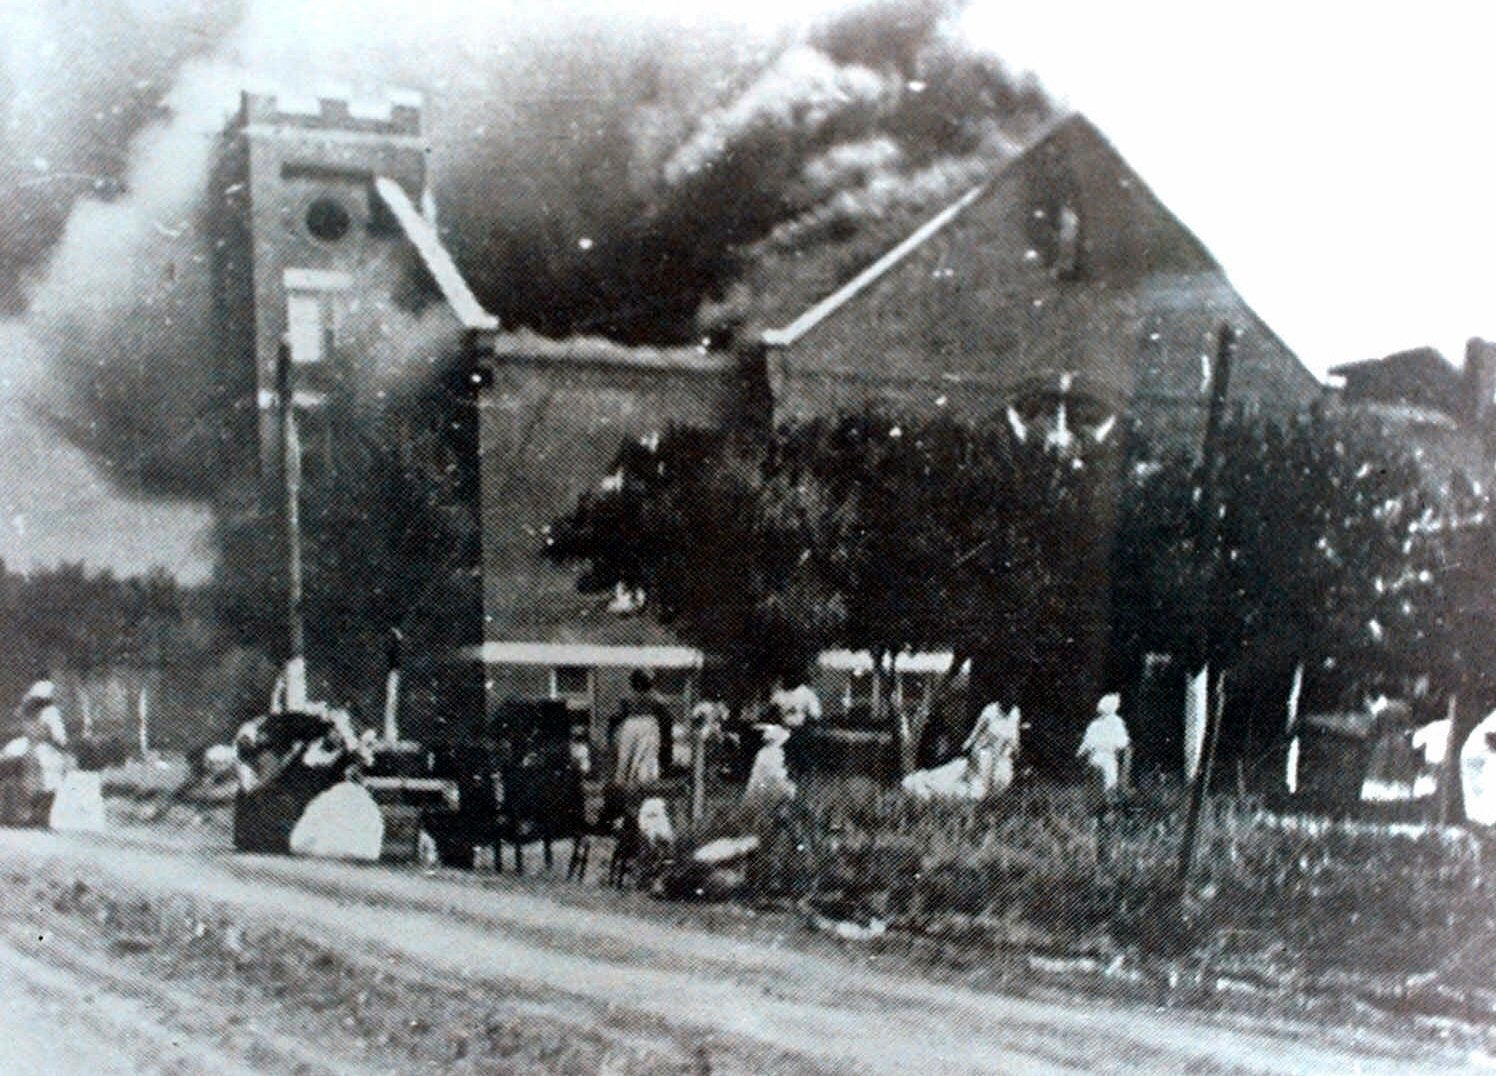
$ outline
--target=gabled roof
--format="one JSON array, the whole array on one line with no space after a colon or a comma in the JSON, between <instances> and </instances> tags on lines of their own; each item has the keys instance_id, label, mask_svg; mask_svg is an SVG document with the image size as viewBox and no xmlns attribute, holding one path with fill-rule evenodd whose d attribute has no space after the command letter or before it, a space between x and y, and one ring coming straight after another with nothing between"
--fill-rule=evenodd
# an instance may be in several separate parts
<instances>
[{"instance_id":1,"label":"gabled roof","mask_svg":"<svg viewBox=\"0 0 1496 1076\"><path fill-rule=\"evenodd\" d=\"M1179 248L1172 253L1173 268L1196 272L1220 268L1204 247L1146 188L1086 116L1074 112L1044 129L1022 152L999 165L986 180L971 187L915 229L905 228L905 237L846 282L781 328L764 329L759 338L768 346L790 346L843 308L956 222L971 207L989 197L1001 198L1026 184L1043 187L1057 166L1066 186L1091 187L1091 191L1077 190L1075 194L1095 196L1101 188L1112 188L1111 195L1119 199L1129 195L1162 219L1170 234L1166 238ZM1079 147L1081 154L1091 156L1090 175L1072 176L1070 167ZM900 225L898 220L868 222L869 241ZM811 252L809 261L831 256ZM769 306L782 308L782 303L771 299ZM799 251L794 260L802 262Z\"/></svg>"},{"instance_id":2,"label":"gabled roof","mask_svg":"<svg viewBox=\"0 0 1496 1076\"><path fill-rule=\"evenodd\" d=\"M500 325L499 320L485 310L474 295L431 223L421 215L403 188L393 180L381 176L374 179L375 190L394 216L406 238L410 241L453 312L465 329L477 331L496 331Z\"/></svg>"},{"instance_id":3,"label":"gabled roof","mask_svg":"<svg viewBox=\"0 0 1496 1076\"><path fill-rule=\"evenodd\" d=\"M918 228L905 239L833 293L783 328L766 330L762 335L762 341L769 346L790 346L896 266L954 219L959 213L985 193L990 184L982 183L968 191Z\"/></svg>"},{"instance_id":4,"label":"gabled roof","mask_svg":"<svg viewBox=\"0 0 1496 1076\"><path fill-rule=\"evenodd\" d=\"M1461 414L1464 403L1464 380L1461 372L1435 348L1423 347L1400 352L1381 358L1346 363L1332 368L1329 373L1346 378L1345 397L1348 402L1403 405L1433 409L1451 415Z\"/></svg>"},{"instance_id":5,"label":"gabled roof","mask_svg":"<svg viewBox=\"0 0 1496 1076\"><path fill-rule=\"evenodd\" d=\"M1319 395L1320 383L1242 299L1205 246L1154 194L1094 125L1077 113L1055 123L1017 155L972 176L936 211L903 206L867 214L846 226L779 233L763 243L724 311L739 305L746 338L794 352L786 371L843 385L845 395L874 393L873 385L922 378L933 385L989 383L1001 395L1023 381L1072 370L1085 381L1113 385L1122 397L1200 402L1215 330L1225 321L1242 330L1232 394L1293 408ZM945 390L932 387L928 395L938 403Z\"/></svg>"}]
</instances>

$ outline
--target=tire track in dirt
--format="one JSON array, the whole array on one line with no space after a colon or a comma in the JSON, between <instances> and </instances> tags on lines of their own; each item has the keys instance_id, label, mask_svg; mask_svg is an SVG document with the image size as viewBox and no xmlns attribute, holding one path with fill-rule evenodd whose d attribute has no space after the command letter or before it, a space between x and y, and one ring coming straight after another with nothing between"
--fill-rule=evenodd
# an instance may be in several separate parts
<instances>
[{"instance_id":1,"label":"tire track in dirt","mask_svg":"<svg viewBox=\"0 0 1496 1076\"><path fill-rule=\"evenodd\" d=\"M1419 1059L1371 1037L1335 1042L1301 1027L1246 1026L1099 1003L1064 1004L994 996L907 980L810 954L792 953L609 913L588 912L532 897L467 887L400 872L289 860L257 861L163 852L114 840L63 839L49 834L0 834L0 858L33 857L100 872L140 890L218 903L323 941L418 965L429 972L594 1007L599 1022L643 1016L640 1026L684 1027L729 1043L739 1057L788 1052L820 1065L863 1071L929 1072L1185 1070L1207 1072L1418 1072ZM1426 1070L1449 1071L1453 1057Z\"/></svg>"},{"instance_id":2,"label":"tire track in dirt","mask_svg":"<svg viewBox=\"0 0 1496 1076\"><path fill-rule=\"evenodd\" d=\"M91 1071L133 1073L149 1068L163 1072L211 1072L231 1076L254 1076L266 1066L246 1067L238 1059L245 1051L265 1062L282 1062L273 1071L304 1071L310 1076L345 1076L350 1070L323 1064L308 1051L258 1035L254 1043L231 1052L206 1041L200 1015L189 1018L193 1001L153 984L129 981L98 966L49 951L42 956L28 954L17 947L14 927L0 943L0 973L6 983L6 993L23 991L42 1001L53 1015L46 1021L48 1057L34 1072ZM108 1044L107 1053L92 1045L83 1047L92 1054L85 1063L75 1058L64 1068L56 1064L82 1041ZM12 1030L18 1025L14 1018L6 1022Z\"/></svg>"}]
</instances>

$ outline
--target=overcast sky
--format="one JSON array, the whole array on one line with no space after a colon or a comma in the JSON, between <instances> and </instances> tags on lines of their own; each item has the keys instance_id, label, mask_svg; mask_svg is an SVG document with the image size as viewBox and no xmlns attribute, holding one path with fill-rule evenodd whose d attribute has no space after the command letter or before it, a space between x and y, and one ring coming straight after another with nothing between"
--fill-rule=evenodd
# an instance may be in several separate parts
<instances>
[{"instance_id":1,"label":"overcast sky","mask_svg":"<svg viewBox=\"0 0 1496 1076\"><path fill-rule=\"evenodd\" d=\"M1490 63L1491 20L1479 4L1347 5L1252 3L1223 14L1218 5L1164 3L977 2L963 21L970 35L1019 68L1030 68L1064 103L1089 115L1169 206L1213 250L1246 298L1318 374L1337 363L1431 343L1457 362L1470 335L1496 336L1496 135L1491 124L1496 78ZM206 513L188 508L119 501L76 453L41 432L12 398L0 399L0 453L13 462L0 471L0 553L12 566L76 558L130 572L160 562L191 578L207 571ZM607 6L678 17L686 34L699 18L740 20L749 32L764 33L837 7L827 0L730 0L624 0ZM450 7L456 20L469 0L423 0L423 9ZM402 0L368 0L397 19Z\"/></svg>"}]
</instances>

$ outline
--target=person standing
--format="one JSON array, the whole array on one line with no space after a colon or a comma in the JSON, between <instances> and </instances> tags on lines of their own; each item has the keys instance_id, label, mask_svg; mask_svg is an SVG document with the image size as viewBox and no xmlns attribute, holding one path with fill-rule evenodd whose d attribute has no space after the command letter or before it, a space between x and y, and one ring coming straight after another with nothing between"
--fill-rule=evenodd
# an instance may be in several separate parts
<instances>
[{"instance_id":1,"label":"person standing","mask_svg":"<svg viewBox=\"0 0 1496 1076\"><path fill-rule=\"evenodd\" d=\"M1470 733L1459 753L1461 788L1467 820L1485 826L1496 826L1496 711L1492 711Z\"/></svg>"},{"instance_id":2,"label":"person standing","mask_svg":"<svg viewBox=\"0 0 1496 1076\"><path fill-rule=\"evenodd\" d=\"M818 768L816 755L819 744L815 729L822 717L822 709L819 697L806 681L806 677L802 674L778 679L770 698L770 710L778 714L778 722L792 734L787 742L787 762L791 774L802 778Z\"/></svg>"},{"instance_id":3,"label":"person standing","mask_svg":"<svg viewBox=\"0 0 1496 1076\"><path fill-rule=\"evenodd\" d=\"M1129 733L1120 714L1120 695L1113 693L1102 697L1098 702L1096 715L1087 728L1077 752L1077 757L1084 759L1104 798L1109 799L1128 787L1130 780L1132 749Z\"/></svg>"},{"instance_id":4,"label":"person standing","mask_svg":"<svg viewBox=\"0 0 1496 1076\"><path fill-rule=\"evenodd\" d=\"M780 724L763 726L763 745L757 753L744 793L744 804L756 806L772 806L796 795L796 783L790 778L784 751L785 745L791 738L791 730Z\"/></svg>"},{"instance_id":5,"label":"person standing","mask_svg":"<svg viewBox=\"0 0 1496 1076\"><path fill-rule=\"evenodd\" d=\"M55 684L44 679L35 682L27 691L17 709L17 717L21 726L21 735L7 745L5 754L24 759L22 785L28 804L32 824L46 824L56 795L71 764L71 756L67 753L68 737L56 699Z\"/></svg>"},{"instance_id":6,"label":"person standing","mask_svg":"<svg viewBox=\"0 0 1496 1076\"><path fill-rule=\"evenodd\" d=\"M621 720L616 733L616 752L613 783L623 792L632 792L658 781L660 777L661 730L663 705L654 694L652 677L644 670L635 670L630 677L630 695L623 701Z\"/></svg>"},{"instance_id":7,"label":"person standing","mask_svg":"<svg viewBox=\"0 0 1496 1076\"><path fill-rule=\"evenodd\" d=\"M983 796L999 793L1012 784L1019 745L1021 711L1016 705L1009 711L1005 711L999 702L993 701L983 708L962 750L971 761L973 772L984 789Z\"/></svg>"},{"instance_id":8,"label":"person standing","mask_svg":"<svg viewBox=\"0 0 1496 1076\"><path fill-rule=\"evenodd\" d=\"M805 681L805 676L787 678L795 682L790 687L785 678L778 679L770 699L771 705L778 711L781 723L792 731L821 720L822 708L818 695Z\"/></svg>"}]
</instances>

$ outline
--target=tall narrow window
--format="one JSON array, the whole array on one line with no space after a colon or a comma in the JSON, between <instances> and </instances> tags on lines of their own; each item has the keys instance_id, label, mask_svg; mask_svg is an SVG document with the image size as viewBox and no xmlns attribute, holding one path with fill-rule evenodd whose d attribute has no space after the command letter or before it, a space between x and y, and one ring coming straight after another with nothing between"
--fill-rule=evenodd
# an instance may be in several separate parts
<instances>
[{"instance_id":1,"label":"tall narrow window","mask_svg":"<svg viewBox=\"0 0 1496 1076\"><path fill-rule=\"evenodd\" d=\"M1073 279L1079 275L1080 259L1080 218L1072 206L1066 204L1060 209L1057 220L1056 251L1054 265L1055 275L1062 280Z\"/></svg>"},{"instance_id":2,"label":"tall narrow window","mask_svg":"<svg viewBox=\"0 0 1496 1076\"><path fill-rule=\"evenodd\" d=\"M290 346L292 361L298 365L315 365L325 361L325 340L327 321L323 297L313 293L293 293L287 295L287 338Z\"/></svg>"}]
</instances>

